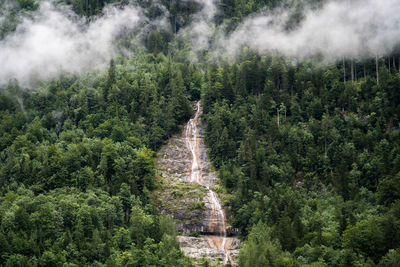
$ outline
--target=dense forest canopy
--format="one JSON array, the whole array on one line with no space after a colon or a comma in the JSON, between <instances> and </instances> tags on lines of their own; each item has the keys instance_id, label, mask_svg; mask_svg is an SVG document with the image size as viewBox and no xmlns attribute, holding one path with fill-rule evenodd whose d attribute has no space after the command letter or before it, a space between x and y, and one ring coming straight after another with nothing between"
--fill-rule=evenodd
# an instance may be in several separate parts
<instances>
[{"instance_id":1,"label":"dense forest canopy","mask_svg":"<svg viewBox=\"0 0 400 267\"><path fill-rule=\"evenodd\" d=\"M158 211L152 193L162 181L155 171L155 154L171 136L180 132L192 113L192 102L201 99L206 127L205 137L210 157L228 197L224 205L229 207L230 224L240 229L244 241L239 260L239 266L398 266L400 262L400 83L399 16L400 4L393 0L377 4L372 1L276 0L168 1L56 0L52 1L26 0L5 1L0 4L0 83L0 266L192 266L180 250L172 218ZM329 24L321 23L331 13L332 28L323 28L324 32L309 32Z\"/></svg>"}]
</instances>

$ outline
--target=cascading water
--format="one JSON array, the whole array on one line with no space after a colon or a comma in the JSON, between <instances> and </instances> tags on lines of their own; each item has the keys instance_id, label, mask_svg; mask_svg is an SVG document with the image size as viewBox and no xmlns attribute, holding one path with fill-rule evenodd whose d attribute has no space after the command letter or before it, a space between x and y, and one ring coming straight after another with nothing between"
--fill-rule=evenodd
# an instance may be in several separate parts
<instances>
[{"instance_id":1,"label":"cascading water","mask_svg":"<svg viewBox=\"0 0 400 267\"><path fill-rule=\"evenodd\" d=\"M198 135L199 133L197 125L201 110L200 109L200 101L196 103L197 109L194 118L190 119L186 126L185 136L186 144L191 153L192 157L192 162L190 171L189 182L197 183L206 187L208 191L207 197L211 205L210 211L213 219L210 223L210 229L216 234L222 238L220 245L217 249L224 251L225 256L224 260L224 264L229 261L229 254L225 248L227 236L225 218L225 216L218 197L216 193L210 188L209 184L203 184L201 164L199 154L199 146Z\"/></svg>"},{"instance_id":2,"label":"cascading water","mask_svg":"<svg viewBox=\"0 0 400 267\"><path fill-rule=\"evenodd\" d=\"M190 119L186 127L186 135L185 135L187 147L191 151L192 157L192 163L190 175L190 182L195 182L200 184L200 169L198 153L198 142L197 138L198 134L197 123L199 115L200 109L200 102L198 102L197 105L197 110L194 118Z\"/></svg>"},{"instance_id":3,"label":"cascading water","mask_svg":"<svg viewBox=\"0 0 400 267\"><path fill-rule=\"evenodd\" d=\"M216 195L216 193L207 187L211 196L211 200L214 205L215 209L218 213L219 217L221 218L220 222L221 222L220 228L222 228L222 232L221 229L218 229L219 233L223 235L221 244L220 249L224 251L225 252L225 256L224 263L227 263L228 259L228 254L225 248L226 240L226 236L227 236L226 232L225 219L224 213L220 204L219 200Z\"/></svg>"}]
</instances>

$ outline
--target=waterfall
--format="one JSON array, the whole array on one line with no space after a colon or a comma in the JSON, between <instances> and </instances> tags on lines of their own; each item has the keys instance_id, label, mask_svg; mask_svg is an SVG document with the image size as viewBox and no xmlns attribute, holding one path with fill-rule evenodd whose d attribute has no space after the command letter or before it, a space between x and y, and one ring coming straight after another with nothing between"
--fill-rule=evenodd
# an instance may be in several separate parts
<instances>
[{"instance_id":1,"label":"waterfall","mask_svg":"<svg viewBox=\"0 0 400 267\"><path fill-rule=\"evenodd\" d=\"M185 134L185 138L186 144L188 148L191 153L192 159L190 174L188 181L193 183L197 183L206 187L208 191L207 197L211 205L211 216L213 219L210 223L210 229L213 229L214 233L222 238L220 247L218 248L225 253L224 263L227 263L229 259L229 255L225 247L227 236L225 218L224 212L221 205L220 200L217 195L215 191L212 190L208 184L204 184L202 177L202 171L200 159L199 146L200 145L198 136L199 132L198 127L201 110L200 101L198 101L196 105L197 109L194 117L189 120L186 126Z\"/></svg>"}]
</instances>

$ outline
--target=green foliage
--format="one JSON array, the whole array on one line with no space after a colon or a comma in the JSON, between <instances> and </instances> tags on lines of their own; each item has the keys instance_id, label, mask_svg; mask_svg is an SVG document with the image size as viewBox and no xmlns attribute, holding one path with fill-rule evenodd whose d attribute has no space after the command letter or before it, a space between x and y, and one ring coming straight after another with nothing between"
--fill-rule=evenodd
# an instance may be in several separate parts
<instances>
[{"instance_id":1,"label":"green foliage","mask_svg":"<svg viewBox=\"0 0 400 267\"><path fill-rule=\"evenodd\" d=\"M151 200L151 191L157 188L154 165L154 153L174 134L180 131L193 112L190 101L201 99L206 123L205 138L209 148L209 155L226 189L232 194L229 200L232 227L239 227L245 240L240 255L239 266L398 266L400 241L400 75L382 64L379 69L380 81L377 85L372 61L353 62L358 78L362 69L368 70L367 76L353 81L343 81L349 69L340 64L322 66L311 61L294 65L282 56L275 54L261 56L245 48L235 62L216 64L209 63L191 64L186 42L176 33L192 22L193 14L203 7L196 1L162 1L133 1L151 21L167 15L170 30L149 26L141 36L148 53L136 50L132 59L119 58L111 60L107 71L102 74L91 74L82 78L66 75L42 84L30 92L23 92L16 81L11 81L0 94L0 266L186 266L190 265L179 249L175 228L170 217L158 214ZM214 21L218 24L225 23L227 31L232 31L249 14L283 5L292 8L284 28L288 31L295 29L302 20L303 4L318 5L323 0L288 1L268 0L221 0ZM38 8L39 1L32 0L0 1L0 40L16 29L22 18ZM64 0L78 15L87 17L99 15L107 4L125 5L130 1L98 0ZM204 204L197 201L190 209L202 209Z\"/></svg>"},{"instance_id":2,"label":"green foliage","mask_svg":"<svg viewBox=\"0 0 400 267\"><path fill-rule=\"evenodd\" d=\"M368 220L364 220L360 221L354 226L349 225L342 235L343 243L344 248L352 248L360 252L366 256L368 256L375 260L375 262L382 257L385 249L384 238L384 234L375 217Z\"/></svg>"},{"instance_id":3,"label":"green foliage","mask_svg":"<svg viewBox=\"0 0 400 267\"><path fill-rule=\"evenodd\" d=\"M42 266L63 266L63 264L89 265L97 263L113 262L124 265L121 261L134 260L136 266L144 266L139 262L149 262L153 265L162 266L187 266L188 262L184 258L176 240L176 231L170 218L165 215L158 217L157 213L145 212L139 202L132 209L130 222L123 222L122 198L114 197L99 189L82 192L77 189L59 189L36 196L30 191L20 187L12 201L3 198L0 207L2 211L1 216L0 242L2 263L8 266L20 265L29 266L35 262ZM126 255L140 255L140 260L136 259Z\"/></svg>"},{"instance_id":4,"label":"green foliage","mask_svg":"<svg viewBox=\"0 0 400 267\"><path fill-rule=\"evenodd\" d=\"M35 10L38 6L38 4L36 0L17 0L17 2L20 8L22 9L31 10Z\"/></svg>"},{"instance_id":5,"label":"green foliage","mask_svg":"<svg viewBox=\"0 0 400 267\"><path fill-rule=\"evenodd\" d=\"M192 89L183 78L182 73L187 73L190 81L199 73L194 66L161 56L155 62L145 55L131 60L112 60L107 72L102 75L93 75L89 78L63 77L47 83L29 93L23 93L16 82L12 82L0 95L0 132L1 136L0 177L0 265L13 266L115 265L122 266L190 266L190 262L183 256L176 238L177 232L170 218L157 212L151 201L151 193L158 185L155 176L155 151L172 135L181 130L181 126L190 116L192 111L190 101Z\"/></svg>"},{"instance_id":6,"label":"green foliage","mask_svg":"<svg viewBox=\"0 0 400 267\"><path fill-rule=\"evenodd\" d=\"M254 266L260 267L263 266L299 266L295 259L289 257L282 252L279 242L271 239L270 231L261 221L253 227L248 236L247 241L243 245L243 247L240 252L240 259L239 266L247 267Z\"/></svg>"},{"instance_id":7,"label":"green foliage","mask_svg":"<svg viewBox=\"0 0 400 267\"><path fill-rule=\"evenodd\" d=\"M233 196L230 200L233 226L240 228L247 240L241 255L241 265L275 266L279 263L267 261L279 258L283 251L295 257L300 265L357 266L380 263L381 259L388 262L396 260L395 253L384 255L400 246L397 232L399 219L397 212L400 187L398 152L400 148L397 111L400 103L392 86L400 86L397 72L390 73L383 65L380 75L383 80L377 85L373 74L354 82L343 82L341 65L337 64L322 68L308 61L294 66L278 55L267 55L262 58L250 51L244 51L240 56L240 61L216 67L212 65L208 67L203 95L204 117L207 122L205 137L210 150L209 154L224 184ZM268 231L268 237L261 247L251 235L255 227L262 237ZM281 244L278 249L272 250L273 242ZM367 69L373 69L368 61L359 64L365 64Z\"/></svg>"},{"instance_id":8,"label":"green foliage","mask_svg":"<svg viewBox=\"0 0 400 267\"><path fill-rule=\"evenodd\" d=\"M67 4L71 4L74 11L79 15L86 16L90 16L99 14L107 4L116 2L120 2L116 0L96 0L92 1L84 0L64 0ZM27 0L22 0L25 1Z\"/></svg>"},{"instance_id":9,"label":"green foliage","mask_svg":"<svg viewBox=\"0 0 400 267\"><path fill-rule=\"evenodd\" d=\"M400 173L399 173L393 177L391 176L386 178L381 181L380 182L378 186L377 197L378 201L383 204L387 205L392 203L396 200L400 199Z\"/></svg>"}]
</instances>

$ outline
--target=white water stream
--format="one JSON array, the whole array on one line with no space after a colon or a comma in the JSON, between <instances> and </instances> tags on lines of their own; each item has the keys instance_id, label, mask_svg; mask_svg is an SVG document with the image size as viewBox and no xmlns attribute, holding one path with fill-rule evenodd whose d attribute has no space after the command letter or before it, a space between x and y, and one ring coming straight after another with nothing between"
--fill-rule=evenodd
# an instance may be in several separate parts
<instances>
[{"instance_id":1,"label":"white water stream","mask_svg":"<svg viewBox=\"0 0 400 267\"><path fill-rule=\"evenodd\" d=\"M198 142L197 138L198 134L198 130L197 125L198 119L200 112L200 102L198 102L197 105L197 110L195 114L195 117L189 120L186 127L186 132L185 137L187 146L191 152L192 156L192 162L191 173L190 182L195 182L201 184L200 181L200 173L198 151Z\"/></svg>"},{"instance_id":2,"label":"white water stream","mask_svg":"<svg viewBox=\"0 0 400 267\"><path fill-rule=\"evenodd\" d=\"M197 104L197 109L194 118L190 119L186 127L185 136L186 144L188 148L191 152L192 158L192 164L190 172L190 176L189 181L193 183L197 183L206 187L208 191L207 197L211 204L211 211L212 215L216 217L214 221L217 223L214 227L218 232L215 234L222 235L222 241L220 246L218 249L224 251L225 256L224 260L224 264L228 263L229 258L229 254L225 247L227 236L224 211L223 213L220 201L216 193L212 190L210 188L208 184L204 184L202 177L202 171L200 159L199 146L199 137L198 139L199 132L198 128L199 118L201 112L200 105L200 100Z\"/></svg>"}]
</instances>

